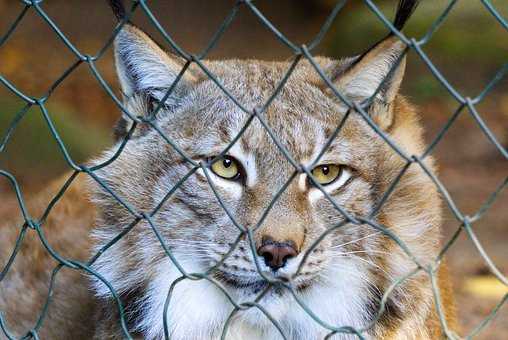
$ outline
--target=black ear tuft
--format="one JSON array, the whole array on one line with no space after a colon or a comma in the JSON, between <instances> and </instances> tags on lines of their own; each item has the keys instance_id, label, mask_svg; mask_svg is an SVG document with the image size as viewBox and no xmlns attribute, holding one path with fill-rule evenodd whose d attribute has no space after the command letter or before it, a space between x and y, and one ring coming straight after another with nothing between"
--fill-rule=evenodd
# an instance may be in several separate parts
<instances>
[{"instance_id":1,"label":"black ear tuft","mask_svg":"<svg viewBox=\"0 0 508 340\"><path fill-rule=\"evenodd\" d=\"M123 1L121 0L108 0L109 4L113 11L113 12L118 20L120 21L125 19L126 15L125 6L124 8Z\"/></svg>"},{"instance_id":2,"label":"black ear tuft","mask_svg":"<svg viewBox=\"0 0 508 340\"><path fill-rule=\"evenodd\" d=\"M407 21L413 13L419 3L419 0L400 0L398 5L397 10L393 24L396 29L400 31L404 26Z\"/></svg>"}]
</instances>

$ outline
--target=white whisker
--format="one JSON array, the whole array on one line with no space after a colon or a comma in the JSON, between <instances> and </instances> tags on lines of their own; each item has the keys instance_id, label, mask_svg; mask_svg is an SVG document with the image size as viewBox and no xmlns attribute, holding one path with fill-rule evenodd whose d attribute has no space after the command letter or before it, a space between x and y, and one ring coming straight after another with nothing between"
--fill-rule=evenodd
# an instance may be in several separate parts
<instances>
[{"instance_id":1,"label":"white whisker","mask_svg":"<svg viewBox=\"0 0 508 340\"><path fill-rule=\"evenodd\" d=\"M340 252L332 252L331 257L337 257L346 256L352 254L364 253L369 254L378 254L389 255L390 253L385 251L373 250L357 250L359 251Z\"/></svg>"},{"instance_id":2,"label":"white whisker","mask_svg":"<svg viewBox=\"0 0 508 340\"><path fill-rule=\"evenodd\" d=\"M381 231L377 231L377 232L372 233L363 237L350 241L347 242L342 244L332 246L331 249L339 248L352 243L355 243L362 240L375 236L381 233Z\"/></svg>"}]
</instances>

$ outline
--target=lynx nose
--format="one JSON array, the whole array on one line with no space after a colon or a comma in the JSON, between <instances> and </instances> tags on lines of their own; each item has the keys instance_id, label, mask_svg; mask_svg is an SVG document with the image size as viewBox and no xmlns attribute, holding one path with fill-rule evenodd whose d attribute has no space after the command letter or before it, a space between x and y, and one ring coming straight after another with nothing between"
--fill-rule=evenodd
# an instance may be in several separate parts
<instances>
[{"instance_id":1,"label":"lynx nose","mask_svg":"<svg viewBox=\"0 0 508 340\"><path fill-rule=\"evenodd\" d=\"M285 266L287 260L297 255L297 251L293 241L285 242L278 242L271 240L264 240L262 246L258 248L258 255L263 257L266 265L274 271L278 270L280 268Z\"/></svg>"}]
</instances>

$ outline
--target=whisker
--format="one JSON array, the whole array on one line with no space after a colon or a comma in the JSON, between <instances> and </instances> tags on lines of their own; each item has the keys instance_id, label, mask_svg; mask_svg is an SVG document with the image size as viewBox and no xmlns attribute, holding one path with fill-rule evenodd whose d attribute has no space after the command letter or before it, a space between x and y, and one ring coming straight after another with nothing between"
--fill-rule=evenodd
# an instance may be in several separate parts
<instances>
[{"instance_id":1,"label":"whisker","mask_svg":"<svg viewBox=\"0 0 508 340\"><path fill-rule=\"evenodd\" d=\"M334 252L329 256L332 257L338 257L345 256L351 254L365 253L370 254L370 253L377 254L381 254L385 255L390 254L389 252L376 250L357 250L359 251L340 252Z\"/></svg>"},{"instance_id":2,"label":"whisker","mask_svg":"<svg viewBox=\"0 0 508 340\"><path fill-rule=\"evenodd\" d=\"M381 231L376 231L378 232L375 232L357 239L350 241L347 242L339 245L335 245L331 247L331 249L343 247L343 246L348 245L352 243L355 243L362 240L372 237L381 233Z\"/></svg>"}]
</instances>

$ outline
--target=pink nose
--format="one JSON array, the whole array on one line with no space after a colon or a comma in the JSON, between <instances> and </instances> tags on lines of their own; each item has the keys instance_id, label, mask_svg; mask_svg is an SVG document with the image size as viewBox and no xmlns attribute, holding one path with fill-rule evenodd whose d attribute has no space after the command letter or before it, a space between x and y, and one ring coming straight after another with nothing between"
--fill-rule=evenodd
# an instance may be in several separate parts
<instances>
[{"instance_id":1,"label":"pink nose","mask_svg":"<svg viewBox=\"0 0 508 340\"><path fill-rule=\"evenodd\" d=\"M280 268L284 267L288 259L295 257L298 254L293 242L277 242L270 240L268 241L264 241L262 246L258 248L258 255L263 257L266 265L270 267L274 272Z\"/></svg>"}]
</instances>

